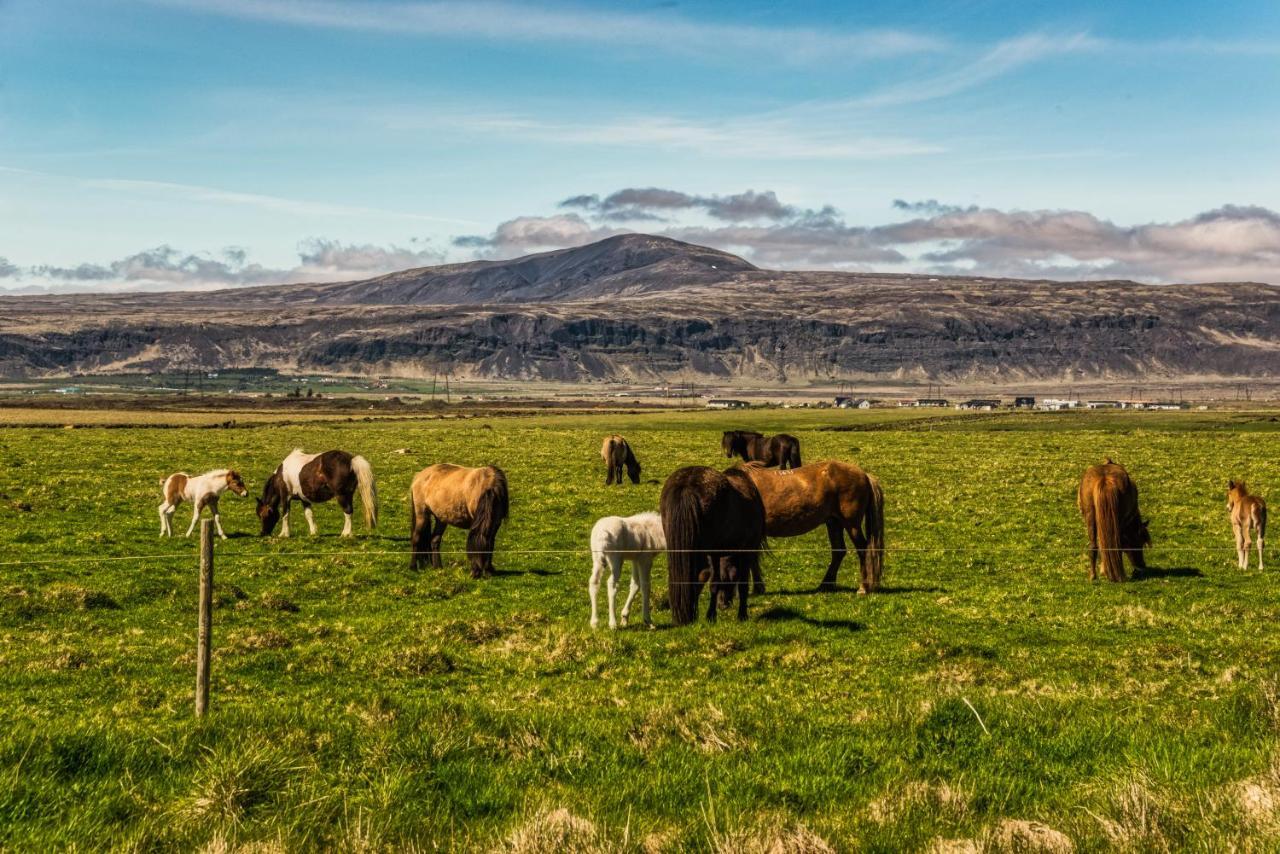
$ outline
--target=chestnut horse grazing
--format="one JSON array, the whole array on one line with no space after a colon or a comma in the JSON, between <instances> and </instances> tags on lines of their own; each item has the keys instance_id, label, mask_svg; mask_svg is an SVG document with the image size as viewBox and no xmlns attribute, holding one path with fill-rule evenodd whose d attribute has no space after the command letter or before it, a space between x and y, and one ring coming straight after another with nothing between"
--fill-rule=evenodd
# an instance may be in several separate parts
<instances>
[{"instance_id":1,"label":"chestnut horse grazing","mask_svg":"<svg viewBox=\"0 0 1280 854\"><path fill-rule=\"evenodd\" d=\"M1138 490L1123 467L1108 458L1105 463L1088 468L1084 473L1078 492L1078 505L1086 526L1090 542L1090 581L1095 580L1100 555L1106 579L1115 582L1126 581L1123 558L1127 553L1136 573L1146 569L1143 547L1151 544L1147 521L1141 517L1138 504Z\"/></svg>"},{"instance_id":2,"label":"chestnut horse grazing","mask_svg":"<svg viewBox=\"0 0 1280 854\"><path fill-rule=\"evenodd\" d=\"M825 524L831 548L831 559L819 589L829 591L835 589L838 570L847 552L844 535L847 531L859 558L861 569L860 595L870 593L879 587L883 569L884 541L884 517L883 494L879 481L855 465L837 461L823 461L788 470L768 468L757 462L738 466L754 483L763 501L766 519L766 534L770 537L797 537ZM758 578L755 593L763 592L763 584Z\"/></svg>"},{"instance_id":3,"label":"chestnut horse grazing","mask_svg":"<svg viewBox=\"0 0 1280 854\"><path fill-rule=\"evenodd\" d=\"M710 601L706 617L714 622L718 603L727 606L738 595L738 620L745 620L747 615L748 580L758 572L760 551L766 548L765 513L759 493L749 477L736 468L721 473L704 465L678 469L667 479L661 494L661 515L668 553L669 597L674 625L684 625L694 621L703 584L710 582Z\"/></svg>"},{"instance_id":4,"label":"chestnut horse grazing","mask_svg":"<svg viewBox=\"0 0 1280 854\"><path fill-rule=\"evenodd\" d=\"M1239 569L1248 569L1250 543L1250 531L1256 531L1259 570L1264 569L1263 560L1264 543L1267 518L1266 502L1259 496L1250 494L1245 483L1228 480L1227 505L1235 537Z\"/></svg>"},{"instance_id":5,"label":"chestnut horse grazing","mask_svg":"<svg viewBox=\"0 0 1280 854\"><path fill-rule=\"evenodd\" d=\"M366 525L374 529L377 519L377 497L373 473L367 460L338 449L316 454L308 454L296 448L285 459L268 480L257 508L262 536L270 535L277 522L281 520L281 536L290 537L290 506L294 499L301 501L310 532L314 536L317 530L311 508L312 503L326 502L336 497L344 515L343 537L352 536L353 497L358 490L363 506Z\"/></svg>"},{"instance_id":6,"label":"chestnut horse grazing","mask_svg":"<svg viewBox=\"0 0 1280 854\"><path fill-rule=\"evenodd\" d=\"M601 450L601 456L606 466L607 474L605 484L610 485L616 483L620 485L623 481L623 470L625 466L627 475L633 484L638 484L640 480L641 467L626 439L620 435L614 434L604 438Z\"/></svg>"},{"instance_id":7,"label":"chestnut horse grazing","mask_svg":"<svg viewBox=\"0 0 1280 854\"><path fill-rule=\"evenodd\" d=\"M432 567L441 568L440 548L445 528L450 525L469 531L466 548L472 577L493 576L492 554L498 529L508 515L509 503L507 479L502 470L494 466L470 468L449 464L436 464L423 469L414 477L411 488L411 550L410 569L418 569L429 557Z\"/></svg>"},{"instance_id":8,"label":"chestnut horse grazing","mask_svg":"<svg viewBox=\"0 0 1280 854\"><path fill-rule=\"evenodd\" d=\"M217 532L221 538L227 539L220 523L218 507L219 496L228 489L242 497L247 496L247 490L241 477L236 471L228 469L218 469L193 477L181 472L169 475L162 483L164 501L159 505L160 536L172 536L172 517L178 506L185 500L193 504L193 517L185 536L190 537L202 510L206 506L210 508Z\"/></svg>"},{"instance_id":9,"label":"chestnut horse grazing","mask_svg":"<svg viewBox=\"0 0 1280 854\"><path fill-rule=\"evenodd\" d=\"M767 437L760 433L752 431L724 431L722 439L722 449L728 458L738 457L747 462L758 462L768 466L777 466L784 469L801 467L800 444L797 438L788 434L778 434Z\"/></svg>"},{"instance_id":10,"label":"chestnut horse grazing","mask_svg":"<svg viewBox=\"0 0 1280 854\"><path fill-rule=\"evenodd\" d=\"M589 583L589 592L591 607L590 625L594 630L599 624L597 604L600 582L607 575L608 620L610 629L616 629L618 624L615 613L616 592L624 560L631 560L632 568L629 593L621 611L621 626L627 625L632 604L638 592L642 592L642 608L644 624L651 627L650 610L651 571L653 559L667 547L659 513L649 511L627 517L609 516L598 520L591 531L590 544L592 559L592 571Z\"/></svg>"}]
</instances>

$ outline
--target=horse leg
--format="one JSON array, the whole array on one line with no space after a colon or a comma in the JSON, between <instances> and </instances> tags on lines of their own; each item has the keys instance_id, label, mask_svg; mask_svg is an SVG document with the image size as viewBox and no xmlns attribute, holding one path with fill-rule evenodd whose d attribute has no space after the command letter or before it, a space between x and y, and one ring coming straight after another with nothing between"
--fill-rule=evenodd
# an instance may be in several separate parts
<instances>
[{"instance_id":1,"label":"horse leg","mask_svg":"<svg viewBox=\"0 0 1280 854\"><path fill-rule=\"evenodd\" d=\"M174 508L170 506L167 500L160 504L158 509L160 521L160 537L172 536L171 523L171 519Z\"/></svg>"},{"instance_id":2,"label":"horse leg","mask_svg":"<svg viewBox=\"0 0 1280 854\"><path fill-rule=\"evenodd\" d=\"M1264 569L1263 562L1263 549L1264 543L1266 522L1265 513L1259 516L1255 516L1254 520L1256 525L1257 535L1257 540L1258 562L1260 571Z\"/></svg>"},{"instance_id":3,"label":"horse leg","mask_svg":"<svg viewBox=\"0 0 1280 854\"><path fill-rule=\"evenodd\" d=\"M344 525L341 534L342 537L349 537L353 536L352 529L352 523L354 504L352 494L340 494L338 498L340 506L344 514Z\"/></svg>"},{"instance_id":4,"label":"horse leg","mask_svg":"<svg viewBox=\"0 0 1280 854\"><path fill-rule=\"evenodd\" d=\"M605 571L605 557L602 552L593 553L592 569L589 581L589 593L591 612L589 624L592 629L598 628L598 596L601 579Z\"/></svg>"},{"instance_id":5,"label":"horse leg","mask_svg":"<svg viewBox=\"0 0 1280 854\"><path fill-rule=\"evenodd\" d=\"M642 601L642 610L644 625L649 628L653 627L650 610L651 574L652 565L654 556L652 554L638 559L635 565L639 569Z\"/></svg>"},{"instance_id":6,"label":"horse leg","mask_svg":"<svg viewBox=\"0 0 1280 854\"><path fill-rule=\"evenodd\" d=\"M432 567L438 569L442 568L441 548L443 536L447 525L444 521L436 518L430 537L430 543L431 561Z\"/></svg>"},{"instance_id":7,"label":"horse leg","mask_svg":"<svg viewBox=\"0 0 1280 854\"><path fill-rule=\"evenodd\" d=\"M860 566L860 580L859 595L873 592L878 589L880 579L874 575L868 561L867 549L870 542L858 527L851 527L848 532L858 557Z\"/></svg>"},{"instance_id":8,"label":"horse leg","mask_svg":"<svg viewBox=\"0 0 1280 854\"><path fill-rule=\"evenodd\" d=\"M284 497L281 513L281 536L285 538L290 537L290 525L289 525L292 497Z\"/></svg>"},{"instance_id":9,"label":"horse leg","mask_svg":"<svg viewBox=\"0 0 1280 854\"><path fill-rule=\"evenodd\" d=\"M189 537L192 535L202 509L203 509L203 499L197 499L193 504L193 516L190 524L185 536Z\"/></svg>"},{"instance_id":10,"label":"horse leg","mask_svg":"<svg viewBox=\"0 0 1280 854\"><path fill-rule=\"evenodd\" d=\"M1251 534L1249 523L1247 522L1241 526L1242 541L1240 569L1248 570L1249 554L1252 545L1250 533Z\"/></svg>"},{"instance_id":11,"label":"horse leg","mask_svg":"<svg viewBox=\"0 0 1280 854\"><path fill-rule=\"evenodd\" d=\"M826 524L831 550L831 558L825 575L819 586L819 590L825 592L833 592L836 588L838 571L847 552L842 525L840 520L834 518L828 520Z\"/></svg>"},{"instance_id":12,"label":"horse leg","mask_svg":"<svg viewBox=\"0 0 1280 854\"><path fill-rule=\"evenodd\" d=\"M227 537L221 526L220 520L220 516L217 497L212 497L208 503L212 513L216 530L221 539L225 540Z\"/></svg>"},{"instance_id":13,"label":"horse leg","mask_svg":"<svg viewBox=\"0 0 1280 854\"><path fill-rule=\"evenodd\" d=\"M742 571L738 573L737 588L737 592L739 599L737 617L739 621L745 621L747 617L748 593L749 589L748 576L758 573L758 560L752 560L751 572Z\"/></svg>"},{"instance_id":14,"label":"horse leg","mask_svg":"<svg viewBox=\"0 0 1280 854\"><path fill-rule=\"evenodd\" d=\"M1091 515L1086 522L1087 532L1089 539L1089 557L1090 561L1089 578L1091 582L1096 581L1097 577L1098 549L1097 540L1096 523L1094 518Z\"/></svg>"},{"instance_id":15,"label":"horse leg","mask_svg":"<svg viewBox=\"0 0 1280 854\"><path fill-rule=\"evenodd\" d=\"M631 559L631 566L629 590L620 615L620 625L624 627L628 625L632 605L640 589L640 562L643 558L633 555Z\"/></svg>"},{"instance_id":16,"label":"horse leg","mask_svg":"<svg viewBox=\"0 0 1280 854\"><path fill-rule=\"evenodd\" d=\"M704 576L699 578L697 590L700 596L704 577L709 581L709 603L706 618L708 622L713 623L717 620L717 602L719 594L719 585L717 581L722 563L712 556L706 556L708 567L704 572Z\"/></svg>"},{"instance_id":17,"label":"horse leg","mask_svg":"<svg viewBox=\"0 0 1280 854\"><path fill-rule=\"evenodd\" d=\"M616 630L618 626L615 612L617 589L623 561L622 556L616 553L609 553L607 557L609 572L606 579L609 617L609 627Z\"/></svg>"},{"instance_id":18,"label":"horse leg","mask_svg":"<svg viewBox=\"0 0 1280 854\"><path fill-rule=\"evenodd\" d=\"M318 531L313 514L311 502L302 499L304 511L304 515L308 525L311 536L316 536Z\"/></svg>"}]
</instances>

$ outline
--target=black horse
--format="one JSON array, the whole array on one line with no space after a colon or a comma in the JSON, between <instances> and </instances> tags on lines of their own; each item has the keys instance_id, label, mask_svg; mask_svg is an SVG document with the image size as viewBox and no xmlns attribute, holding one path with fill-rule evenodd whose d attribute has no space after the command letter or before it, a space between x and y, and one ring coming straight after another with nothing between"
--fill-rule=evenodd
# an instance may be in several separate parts
<instances>
[{"instance_id":1,"label":"black horse","mask_svg":"<svg viewBox=\"0 0 1280 854\"><path fill-rule=\"evenodd\" d=\"M660 499L661 515L667 545L669 580L668 591L674 625L682 625L694 622L702 587L711 584L711 596L706 616L709 622L716 619L717 607L726 607L738 596L738 619L746 620L749 582L758 571L761 550L766 548L764 505L754 484L741 470L731 469L723 473L702 465L678 469L666 481Z\"/></svg>"},{"instance_id":2,"label":"black horse","mask_svg":"<svg viewBox=\"0 0 1280 854\"><path fill-rule=\"evenodd\" d=\"M802 465L799 439L789 434L782 433L767 437L760 433L752 431L725 431L722 440L722 449L728 458L739 457L747 462L758 462L768 466L777 466L782 469L797 468Z\"/></svg>"}]
</instances>

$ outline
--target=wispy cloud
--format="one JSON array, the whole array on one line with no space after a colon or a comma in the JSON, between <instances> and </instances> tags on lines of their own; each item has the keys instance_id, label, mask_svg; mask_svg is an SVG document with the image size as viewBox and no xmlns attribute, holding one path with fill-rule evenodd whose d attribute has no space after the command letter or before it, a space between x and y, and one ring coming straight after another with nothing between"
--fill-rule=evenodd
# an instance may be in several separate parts
<instances>
[{"instance_id":1,"label":"wispy cloud","mask_svg":"<svg viewBox=\"0 0 1280 854\"><path fill-rule=\"evenodd\" d=\"M357 2L353 0L150 0L152 4L186 9L194 12L299 26L411 36L429 36L480 39L503 42L538 42L545 41L637 47L702 56L749 55L765 51L776 60L800 62L837 59L845 61L943 50L946 41L933 35L885 29L851 32L795 27L765 27L702 21L665 11L623 12L568 6L546 8L507 2L448 0L433 2Z\"/></svg>"}]
</instances>

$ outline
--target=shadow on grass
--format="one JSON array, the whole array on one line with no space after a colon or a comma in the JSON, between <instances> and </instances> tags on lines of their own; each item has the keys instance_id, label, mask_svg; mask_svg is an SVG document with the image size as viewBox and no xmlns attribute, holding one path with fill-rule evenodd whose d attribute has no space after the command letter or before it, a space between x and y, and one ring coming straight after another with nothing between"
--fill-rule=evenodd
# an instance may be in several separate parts
<instances>
[{"instance_id":1,"label":"shadow on grass","mask_svg":"<svg viewBox=\"0 0 1280 854\"><path fill-rule=\"evenodd\" d=\"M842 619L822 619L811 617L795 609L783 607L773 606L761 612L755 619L770 622L777 622L796 621L819 628L859 631L864 629L864 625L854 620Z\"/></svg>"},{"instance_id":2,"label":"shadow on grass","mask_svg":"<svg viewBox=\"0 0 1280 854\"><path fill-rule=\"evenodd\" d=\"M1131 576L1131 581L1140 581L1165 578L1199 578L1204 577L1203 572L1197 568L1187 567L1178 567L1162 568L1149 566L1144 570L1134 572Z\"/></svg>"},{"instance_id":3,"label":"shadow on grass","mask_svg":"<svg viewBox=\"0 0 1280 854\"><path fill-rule=\"evenodd\" d=\"M833 588L823 589L818 587L795 590L787 590L769 591L763 595L784 596L800 596L823 595L841 593L856 593L859 587L848 585L837 585ZM898 586L881 586L872 595L912 593L946 593L947 589L936 586L923 586L902 585Z\"/></svg>"},{"instance_id":4,"label":"shadow on grass","mask_svg":"<svg viewBox=\"0 0 1280 854\"><path fill-rule=\"evenodd\" d=\"M530 575L543 577L550 576L556 576L564 574L564 570L559 570L555 571L540 569L514 570L493 568L492 573L493 577Z\"/></svg>"}]
</instances>

